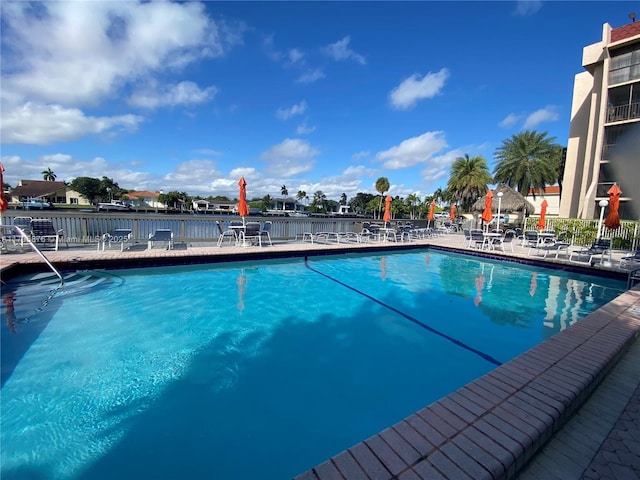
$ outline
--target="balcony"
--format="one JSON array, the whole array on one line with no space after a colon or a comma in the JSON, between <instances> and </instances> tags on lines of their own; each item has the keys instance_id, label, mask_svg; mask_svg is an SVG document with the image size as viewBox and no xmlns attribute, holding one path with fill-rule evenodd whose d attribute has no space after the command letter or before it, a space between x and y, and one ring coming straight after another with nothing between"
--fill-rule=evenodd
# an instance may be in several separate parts
<instances>
[{"instance_id":1,"label":"balcony","mask_svg":"<svg viewBox=\"0 0 640 480\"><path fill-rule=\"evenodd\" d=\"M607 123L622 121L640 118L640 102L634 103L612 107L607 108Z\"/></svg>"}]
</instances>

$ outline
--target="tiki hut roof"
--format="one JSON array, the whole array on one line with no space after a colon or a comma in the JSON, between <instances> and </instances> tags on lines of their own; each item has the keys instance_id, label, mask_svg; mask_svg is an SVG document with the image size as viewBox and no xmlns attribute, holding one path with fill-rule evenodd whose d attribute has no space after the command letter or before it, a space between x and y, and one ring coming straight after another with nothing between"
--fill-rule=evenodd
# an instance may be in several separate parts
<instances>
[{"instance_id":1,"label":"tiki hut roof","mask_svg":"<svg viewBox=\"0 0 640 480\"><path fill-rule=\"evenodd\" d=\"M508 213L521 212L525 211L526 216L534 214L535 209L534 205L524 198L523 195L504 184L499 184L493 191L492 209L497 212L498 204L498 191L503 193L501 204L501 212ZM484 210L485 196L481 196L472 206L472 211L481 212Z\"/></svg>"}]
</instances>

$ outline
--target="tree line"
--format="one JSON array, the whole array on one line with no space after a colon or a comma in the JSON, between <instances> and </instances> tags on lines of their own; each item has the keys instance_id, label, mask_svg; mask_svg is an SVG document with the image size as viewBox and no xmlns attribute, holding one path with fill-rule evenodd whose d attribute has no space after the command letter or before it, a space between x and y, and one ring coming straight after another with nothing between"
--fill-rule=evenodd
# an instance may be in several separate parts
<instances>
[{"instance_id":1,"label":"tree line","mask_svg":"<svg viewBox=\"0 0 640 480\"><path fill-rule=\"evenodd\" d=\"M448 205L456 204L459 212L469 212L476 200L486 194L489 184L503 183L526 196L532 188L534 193L544 191L545 187L557 183L562 191L566 150L545 132L526 130L504 140L494 153L495 167L492 175L487 161L482 155L458 157L452 164L446 190L439 188L432 194L420 199L417 194L410 194L405 198L396 195L391 204L392 215L397 218L424 218L431 202ZM309 213L328 213L337 211L340 205L349 205L351 213L381 218L384 194L390 190L391 185L388 177L381 177L374 183L378 195L360 192L350 199L343 192L339 201L328 199L322 191L316 191L310 196L300 189L295 196L298 201L305 204ZM94 203L120 199L130 191L122 188L112 179L103 175L102 179L87 177L77 177L68 186ZM191 197L185 192L171 191L159 194L158 201L170 207L189 210L193 200L222 201L229 202L238 201L225 196ZM270 195L248 200L250 206L264 211L268 209L273 199ZM49 168L42 172L43 180L52 181L56 179L55 173ZM280 193L284 198L290 194L286 185L282 185Z\"/></svg>"}]
</instances>

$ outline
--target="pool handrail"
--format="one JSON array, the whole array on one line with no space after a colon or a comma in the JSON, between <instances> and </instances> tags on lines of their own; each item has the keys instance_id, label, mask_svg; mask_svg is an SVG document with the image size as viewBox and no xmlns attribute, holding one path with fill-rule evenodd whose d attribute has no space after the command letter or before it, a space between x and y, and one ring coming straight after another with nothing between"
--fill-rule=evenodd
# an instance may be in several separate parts
<instances>
[{"instance_id":1,"label":"pool handrail","mask_svg":"<svg viewBox=\"0 0 640 480\"><path fill-rule=\"evenodd\" d=\"M19 227L14 225L1 225L2 229L17 232L20 237L28 243L31 247L43 260L54 273L60 280L60 284L63 285L64 281L63 277L61 274L46 257L40 250L31 240L27 234Z\"/></svg>"}]
</instances>

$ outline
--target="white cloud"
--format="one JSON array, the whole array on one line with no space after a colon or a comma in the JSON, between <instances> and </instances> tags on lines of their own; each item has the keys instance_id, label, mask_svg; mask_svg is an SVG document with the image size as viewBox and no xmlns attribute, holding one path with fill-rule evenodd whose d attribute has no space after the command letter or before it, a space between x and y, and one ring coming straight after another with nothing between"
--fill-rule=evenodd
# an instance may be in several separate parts
<instances>
[{"instance_id":1,"label":"white cloud","mask_svg":"<svg viewBox=\"0 0 640 480\"><path fill-rule=\"evenodd\" d=\"M410 167L419 163L425 163L438 152L447 147L447 145L443 131L435 131L433 132L427 132L419 136L410 138L401 142L400 144L389 149L376 154L376 160L383 163L384 168L393 170Z\"/></svg>"},{"instance_id":2,"label":"white cloud","mask_svg":"<svg viewBox=\"0 0 640 480\"><path fill-rule=\"evenodd\" d=\"M3 107L1 116L2 120L1 141L6 144L28 144L43 145L61 141L72 141L89 134L100 134L113 135L123 131L132 132L137 130L139 124L143 121L143 117L131 114L111 117L94 117L86 116L81 110L74 108L65 108L59 105L44 105L27 103L21 106L11 108Z\"/></svg>"},{"instance_id":3,"label":"white cloud","mask_svg":"<svg viewBox=\"0 0 640 480\"><path fill-rule=\"evenodd\" d=\"M369 156L371 152L367 151L361 151L352 155L352 157L351 157L353 161L358 161Z\"/></svg>"},{"instance_id":4,"label":"white cloud","mask_svg":"<svg viewBox=\"0 0 640 480\"><path fill-rule=\"evenodd\" d=\"M272 147L262 154L262 158L266 161L268 174L280 176L287 178L309 171L313 168L315 157L319 154L319 150L311 146L307 141L298 139L286 139L279 144Z\"/></svg>"},{"instance_id":5,"label":"white cloud","mask_svg":"<svg viewBox=\"0 0 640 480\"><path fill-rule=\"evenodd\" d=\"M123 91L139 84L156 84L155 75L167 76L198 60L222 56L234 45L241 43L245 27L242 23L233 25L208 18L204 4L192 2L129 2L4 2L2 6L3 27L2 46L2 92L3 138L14 143L31 143L40 144L74 140L85 134L112 132L117 129L134 130L142 119L134 115L120 115L112 117L94 117L80 110L84 106L98 106L103 101L122 95ZM149 106L191 104L205 101L215 95L215 87L200 89L193 82L185 81L172 87L158 88L157 93L142 92L133 97L136 104ZM12 127L7 132L5 121Z\"/></svg>"},{"instance_id":6,"label":"white cloud","mask_svg":"<svg viewBox=\"0 0 640 480\"><path fill-rule=\"evenodd\" d=\"M307 107L306 102L304 100L299 103L288 108L279 108L276 113L276 117L282 120L286 120L294 116L300 115L305 112Z\"/></svg>"},{"instance_id":7,"label":"white cloud","mask_svg":"<svg viewBox=\"0 0 640 480\"><path fill-rule=\"evenodd\" d=\"M184 81L174 85L167 85L157 89L151 88L133 93L129 99L130 104L138 107L150 109L167 106L172 107L183 105L197 105L211 100L216 94L218 90L215 86L212 86L202 89L196 84L190 81Z\"/></svg>"},{"instance_id":8,"label":"white cloud","mask_svg":"<svg viewBox=\"0 0 640 480\"><path fill-rule=\"evenodd\" d=\"M547 106L528 115L523 125L523 129L531 129L536 127L541 123L558 121L559 117L558 110L556 106Z\"/></svg>"},{"instance_id":9,"label":"white cloud","mask_svg":"<svg viewBox=\"0 0 640 480\"><path fill-rule=\"evenodd\" d=\"M522 117L521 115L518 115L511 113L501 121L499 122L499 126L505 128L510 127L514 125L519 122Z\"/></svg>"},{"instance_id":10,"label":"white cloud","mask_svg":"<svg viewBox=\"0 0 640 480\"><path fill-rule=\"evenodd\" d=\"M344 60L353 60L363 65L367 63L365 57L357 53L349 48L350 36L346 36L338 41L323 48L323 51L329 56L335 60L339 61Z\"/></svg>"},{"instance_id":11,"label":"white cloud","mask_svg":"<svg viewBox=\"0 0 640 480\"><path fill-rule=\"evenodd\" d=\"M296 48L294 48L289 50L288 54L288 58L290 63L293 64L300 62L304 60L304 53L300 50Z\"/></svg>"},{"instance_id":12,"label":"white cloud","mask_svg":"<svg viewBox=\"0 0 640 480\"><path fill-rule=\"evenodd\" d=\"M449 178L451 164L459 157L464 157L464 154L468 152L468 150L462 149L455 149L445 153L442 155L431 157L426 164L424 169L421 172L421 176L427 185L434 183L438 180L447 179Z\"/></svg>"},{"instance_id":13,"label":"white cloud","mask_svg":"<svg viewBox=\"0 0 640 480\"><path fill-rule=\"evenodd\" d=\"M518 0L516 3L516 8L514 14L517 16L526 16L533 15L539 11L543 7L543 2L539 0Z\"/></svg>"},{"instance_id":14,"label":"white cloud","mask_svg":"<svg viewBox=\"0 0 640 480\"><path fill-rule=\"evenodd\" d=\"M392 90L389 96L391 104L395 109L405 110L414 107L418 101L427 98L431 98L440 93L449 75L448 69L442 68L438 73L429 73L420 79L420 74L415 74L406 79L398 86Z\"/></svg>"},{"instance_id":15,"label":"white cloud","mask_svg":"<svg viewBox=\"0 0 640 480\"><path fill-rule=\"evenodd\" d=\"M296 129L296 133L299 135L308 134L313 132L317 129L316 128L315 126L310 126L305 122L301 123Z\"/></svg>"},{"instance_id":16,"label":"white cloud","mask_svg":"<svg viewBox=\"0 0 640 480\"><path fill-rule=\"evenodd\" d=\"M323 70L318 68L314 70L310 70L303 73L296 79L296 83L308 84L313 83L321 79L325 78L325 74L324 74Z\"/></svg>"}]
</instances>

